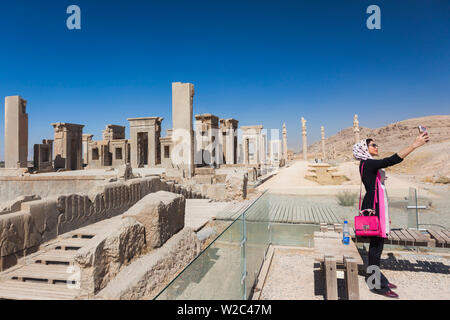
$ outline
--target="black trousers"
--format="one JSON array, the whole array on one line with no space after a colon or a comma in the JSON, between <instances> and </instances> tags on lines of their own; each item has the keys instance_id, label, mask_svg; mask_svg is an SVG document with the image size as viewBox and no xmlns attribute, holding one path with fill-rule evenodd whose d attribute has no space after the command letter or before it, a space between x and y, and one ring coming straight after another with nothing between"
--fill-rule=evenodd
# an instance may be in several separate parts
<instances>
[{"instance_id":1,"label":"black trousers","mask_svg":"<svg viewBox=\"0 0 450 320\"><path fill-rule=\"evenodd\" d=\"M378 237L371 237L368 256L368 266L375 266L380 267L381 255L383 250L384 244L384 238ZM389 282L387 278L382 274L380 269L380 289L374 288L375 291L382 293L389 291L389 287L388 286ZM366 281L372 275L376 273L370 272L372 273L366 272Z\"/></svg>"}]
</instances>

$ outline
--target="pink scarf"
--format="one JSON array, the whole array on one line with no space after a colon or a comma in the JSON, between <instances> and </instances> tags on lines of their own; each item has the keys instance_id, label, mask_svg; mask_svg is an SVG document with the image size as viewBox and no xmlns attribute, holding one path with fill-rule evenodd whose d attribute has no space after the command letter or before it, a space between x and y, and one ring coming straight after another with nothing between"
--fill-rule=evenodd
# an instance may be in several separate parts
<instances>
[{"instance_id":1,"label":"pink scarf","mask_svg":"<svg viewBox=\"0 0 450 320\"><path fill-rule=\"evenodd\" d=\"M374 201L379 203L379 216L380 230L380 234L379 236L383 238L387 238L386 231L386 217L384 195L383 189L381 185L381 176L379 172L377 173L376 184L376 188L375 197Z\"/></svg>"}]
</instances>

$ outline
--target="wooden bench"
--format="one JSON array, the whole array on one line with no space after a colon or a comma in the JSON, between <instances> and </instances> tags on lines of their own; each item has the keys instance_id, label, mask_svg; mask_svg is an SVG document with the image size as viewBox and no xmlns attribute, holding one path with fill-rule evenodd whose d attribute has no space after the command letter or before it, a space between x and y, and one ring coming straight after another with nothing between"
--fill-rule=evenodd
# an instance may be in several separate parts
<instances>
[{"instance_id":1,"label":"wooden bench","mask_svg":"<svg viewBox=\"0 0 450 320\"><path fill-rule=\"evenodd\" d=\"M325 290L325 296L327 300L338 300L337 273L337 267L342 266L344 270L345 280L347 299L352 300L359 300L358 265L365 265L355 245L351 239L349 245L342 244L342 233L329 230L314 233L314 256L315 260L320 262L324 274ZM340 230L340 226L337 224L337 230Z\"/></svg>"}]
</instances>

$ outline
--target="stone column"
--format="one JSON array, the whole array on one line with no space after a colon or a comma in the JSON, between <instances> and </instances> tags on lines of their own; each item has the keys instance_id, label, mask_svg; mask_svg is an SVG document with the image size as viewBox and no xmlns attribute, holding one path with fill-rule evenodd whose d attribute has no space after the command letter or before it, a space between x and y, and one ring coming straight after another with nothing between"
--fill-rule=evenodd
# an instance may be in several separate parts
<instances>
[{"instance_id":1,"label":"stone column","mask_svg":"<svg viewBox=\"0 0 450 320\"><path fill-rule=\"evenodd\" d=\"M173 156L180 157L180 159L171 159L182 165L186 173L189 178L193 177L195 173L194 158L194 136L192 120L193 118L193 111L194 85L189 83L174 82L176 83L172 83L172 108L173 130L172 137L174 152Z\"/></svg>"},{"instance_id":2,"label":"stone column","mask_svg":"<svg viewBox=\"0 0 450 320\"><path fill-rule=\"evenodd\" d=\"M259 145L260 151L259 162L256 163L259 163L263 164L266 162L267 154L267 141L266 137L267 137L265 133L261 132L259 136L260 143L260 147Z\"/></svg>"},{"instance_id":3,"label":"stone column","mask_svg":"<svg viewBox=\"0 0 450 320\"><path fill-rule=\"evenodd\" d=\"M322 151L322 158L324 162L326 158L325 155L325 137L324 126L321 126L321 135Z\"/></svg>"},{"instance_id":4,"label":"stone column","mask_svg":"<svg viewBox=\"0 0 450 320\"><path fill-rule=\"evenodd\" d=\"M287 142L287 132L285 123L283 123L283 132L282 130L283 138L283 158L285 162L286 164L288 159Z\"/></svg>"},{"instance_id":5,"label":"stone column","mask_svg":"<svg viewBox=\"0 0 450 320\"><path fill-rule=\"evenodd\" d=\"M306 125L306 121L302 116L301 120L302 124L302 136L303 154L303 158L306 162L307 158L307 136Z\"/></svg>"},{"instance_id":6,"label":"stone column","mask_svg":"<svg viewBox=\"0 0 450 320\"><path fill-rule=\"evenodd\" d=\"M249 139L245 138L247 139L244 139L244 145L243 149L244 153L244 164L249 164Z\"/></svg>"},{"instance_id":7,"label":"stone column","mask_svg":"<svg viewBox=\"0 0 450 320\"><path fill-rule=\"evenodd\" d=\"M82 139L83 157L83 164L86 165L88 164L88 146L91 141L92 141L93 135L94 134L83 134Z\"/></svg>"},{"instance_id":8,"label":"stone column","mask_svg":"<svg viewBox=\"0 0 450 320\"><path fill-rule=\"evenodd\" d=\"M18 96L9 96L5 98L5 148L4 153L5 161L5 168L27 168L28 152L28 115L26 112L27 101Z\"/></svg>"},{"instance_id":9,"label":"stone column","mask_svg":"<svg viewBox=\"0 0 450 320\"><path fill-rule=\"evenodd\" d=\"M359 142L360 140L360 134L359 136L360 131L359 126L358 115L356 114L354 115L353 126L355 138L355 143Z\"/></svg>"},{"instance_id":10,"label":"stone column","mask_svg":"<svg viewBox=\"0 0 450 320\"><path fill-rule=\"evenodd\" d=\"M222 139L223 151L226 164L237 164L237 135L238 121L234 119L230 118L231 119L220 119L220 126L222 135Z\"/></svg>"}]
</instances>

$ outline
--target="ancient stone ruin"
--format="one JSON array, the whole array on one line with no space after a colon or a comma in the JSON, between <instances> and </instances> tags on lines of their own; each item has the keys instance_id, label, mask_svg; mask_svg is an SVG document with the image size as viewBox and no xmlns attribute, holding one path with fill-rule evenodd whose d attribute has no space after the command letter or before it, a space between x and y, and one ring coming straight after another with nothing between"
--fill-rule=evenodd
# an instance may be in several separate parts
<instances>
[{"instance_id":1,"label":"ancient stone ruin","mask_svg":"<svg viewBox=\"0 0 450 320\"><path fill-rule=\"evenodd\" d=\"M130 136L126 137L126 127L118 124L106 124L99 140L94 133L83 133L84 125L65 122L53 122L54 137L33 146L33 163L28 163L28 126L27 101L18 96L5 97L5 168L0 170L0 272L0 298L18 293L17 282L24 282L25 287L30 279L43 279L52 285L62 282L79 285L76 289L67 291L64 286L52 287L49 294L72 299L92 298L121 299L143 298L153 294L183 266L193 260L200 250L200 243L194 231L185 226L187 201L198 199L214 202L236 202L246 200L257 186L293 157L287 148L286 129L283 125L283 138L269 137L262 125L239 127L237 119L207 113L194 115L194 84L174 82L172 86L172 128L168 129L165 136L161 135L162 117L155 116L127 118ZM64 271L67 266L80 270L79 277L74 280Z\"/></svg>"}]
</instances>

